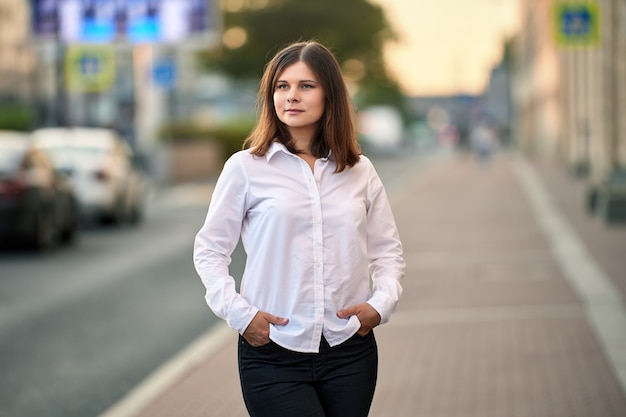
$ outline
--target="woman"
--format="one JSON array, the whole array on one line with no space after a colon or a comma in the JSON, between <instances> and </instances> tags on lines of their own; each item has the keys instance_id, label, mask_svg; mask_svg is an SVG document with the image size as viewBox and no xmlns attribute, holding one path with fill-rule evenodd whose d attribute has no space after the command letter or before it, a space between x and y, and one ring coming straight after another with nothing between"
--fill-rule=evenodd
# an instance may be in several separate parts
<instances>
[{"instance_id":1,"label":"woman","mask_svg":"<svg viewBox=\"0 0 626 417\"><path fill-rule=\"evenodd\" d=\"M205 222L195 238L194 257L195 267L206 288L206 299L213 312L240 333L238 356L240 379L245 404L251 416L292 417L367 416L372 401L377 375L377 349L372 328L387 321L395 309L402 291L400 284L404 269L401 245L392 212L382 184L370 161L361 155L354 128L351 103L337 60L327 48L316 42L299 42L282 49L266 66L258 97L260 112L258 124L246 140L244 149L228 159L216 184ZM239 293L228 269L231 255L240 237L248 255Z\"/></svg>"}]
</instances>

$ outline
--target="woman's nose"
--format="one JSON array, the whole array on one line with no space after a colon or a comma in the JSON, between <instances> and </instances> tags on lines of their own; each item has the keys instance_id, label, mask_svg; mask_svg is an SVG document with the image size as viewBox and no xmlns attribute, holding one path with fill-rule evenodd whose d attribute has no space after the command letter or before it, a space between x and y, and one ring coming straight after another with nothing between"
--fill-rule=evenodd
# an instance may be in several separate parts
<instances>
[{"instance_id":1,"label":"woman's nose","mask_svg":"<svg viewBox=\"0 0 626 417\"><path fill-rule=\"evenodd\" d=\"M290 102L298 102L299 100L293 92L290 92L287 97L287 101Z\"/></svg>"}]
</instances>

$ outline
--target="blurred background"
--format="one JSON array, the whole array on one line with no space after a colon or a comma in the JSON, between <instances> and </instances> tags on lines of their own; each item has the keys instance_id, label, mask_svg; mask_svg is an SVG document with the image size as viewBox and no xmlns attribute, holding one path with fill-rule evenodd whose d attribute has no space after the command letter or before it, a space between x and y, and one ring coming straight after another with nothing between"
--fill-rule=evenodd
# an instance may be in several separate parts
<instances>
[{"instance_id":1,"label":"blurred background","mask_svg":"<svg viewBox=\"0 0 626 417\"><path fill-rule=\"evenodd\" d=\"M294 1L248 0L196 1L2 0L0 34L0 129L27 131L50 126L88 126L112 128L124 136L134 151L147 157L147 167L156 181L168 183L204 177L209 167L182 167L177 158L184 148L219 146L220 158L236 149L254 121L254 94L267 57L292 40L316 38L331 46L341 62L356 105L364 119L361 135L365 146L418 146L447 139L461 146L467 145L470 130L476 123L489 123L506 145L513 144L526 152L552 157L597 182L624 163L624 100L624 1L584 2L583 7L567 1L478 0L471 3L449 0L434 3L392 0L325 2L304 5ZM384 139L376 132L378 121L392 125Z\"/></svg>"},{"instance_id":2,"label":"blurred background","mask_svg":"<svg viewBox=\"0 0 626 417\"><path fill-rule=\"evenodd\" d=\"M612 226L626 221L625 195L626 131L626 0L569 1L565 0L315 0L0 0L0 315L0 416L90 416L102 411L157 366L211 326L191 261L191 244L209 203L212 184L227 157L239 149L254 123L257 87L267 59L291 41L317 39L330 47L339 59L357 111L360 139L365 154L373 157L385 181L395 181L426 158L444 151L488 155L495 150L513 150L544 161L583 180L589 190L580 204ZM233 269L242 269L241 249L234 256Z\"/></svg>"}]
</instances>

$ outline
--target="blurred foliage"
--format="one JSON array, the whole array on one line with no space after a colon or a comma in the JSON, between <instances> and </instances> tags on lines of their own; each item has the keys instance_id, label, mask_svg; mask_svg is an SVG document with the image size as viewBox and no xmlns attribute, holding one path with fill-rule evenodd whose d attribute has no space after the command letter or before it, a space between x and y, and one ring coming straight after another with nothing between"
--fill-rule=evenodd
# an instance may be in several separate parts
<instances>
[{"instance_id":1,"label":"blurred foliage","mask_svg":"<svg viewBox=\"0 0 626 417\"><path fill-rule=\"evenodd\" d=\"M237 49L229 49L224 46L201 53L200 58L206 70L220 72L236 79L260 79L267 61L279 50L294 41L317 40L330 48L342 66L350 59L362 63L363 72L358 75L359 94L354 98L358 107L365 107L370 104L389 104L397 106L405 114L403 96L395 82L387 76L382 53L384 43L396 38L381 7L364 0L320 0L304 2L300 0L269 0L255 7L260 2L248 1L241 2L242 8L236 12L225 11L223 15L223 30L226 35L231 28L242 28L246 34L246 42Z\"/></svg>"},{"instance_id":2,"label":"blurred foliage","mask_svg":"<svg viewBox=\"0 0 626 417\"><path fill-rule=\"evenodd\" d=\"M24 104L15 103L9 102L11 103L0 103L0 130L28 131L32 128L34 120L34 116L31 108Z\"/></svg>"},{"instance_id":3,"label":"blurred foliage","mask_svg":"<svg viewBox=\"0 0 626 417\"><path fill-rule=\"evenodd\" d=\"M248 119L234 119L212 127L201 126L192 122L184 121L177 121L162 126L159 132L159 137L161 141L173 144L180 142L191 141L213 141L217 143L222 147L224 160L234 153L242 149L243 142L253 128L256 120Z\"/></svg>"},{"instance_id":4,"label":"blurred foliage","mask_svg":"<svg viewBox=\"0 0 626 417\"><path fill-rule=\"evenodd\" d=\"M513 67L514 61L514 50L513 52L514 44L514 39L516 39L512 37L507 39L506 39L503 45L503 49L501 61L502 64L507 67Z\"/></svg>"},{"instance_id":5,"label":"blurred foliage","mask_svg":"<svg viewBox=\"0 0 626 417\"><path fill-rule=\"evenodd\" d=\"M317 39L332 49L340 63L352 58L361 60L366 66L369 74L385 78L381 51L384 42L394 37L381 8L364 0L322 0L303 2L299 0L269 0L266 7L258 8L245 8L238 12L224 12L224 33L233 27L241 27L247 32L247 42L237 49L220 49L207 53L205 63L209 66L237 78L260 78L265 64L277 51L293 41Z\"/></svg>"}]
</instances>

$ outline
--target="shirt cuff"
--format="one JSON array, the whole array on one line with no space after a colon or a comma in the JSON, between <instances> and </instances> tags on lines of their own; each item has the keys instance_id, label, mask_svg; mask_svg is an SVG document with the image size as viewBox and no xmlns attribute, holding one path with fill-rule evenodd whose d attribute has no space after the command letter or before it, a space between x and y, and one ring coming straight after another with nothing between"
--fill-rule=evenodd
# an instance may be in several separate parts
<instances>
[{"instance_id":1,"label":"shirt cuff","mask_svg":"<svg viewBox=\"0 0 626 417\"><path fill-rule=\"evenodd\" d=\"M256 308L249 305L239 309L234 309L228 314L227 321L228 325L242 335L250 324L253 319L259 310Z\"/></svg>"},{"instance_id":2,"label":"shirt cuff","mask_svg":"<svg viewBox=\"0 0 626 417\"><path fill-rule=\"evenodd\" d=\"M367 302L369 304L378 312L381 317L380 325L388 322L392 313L395 311L396 303L392 301L388 294L380 292L376 292Z\"/></svg>"}]
</instances>

